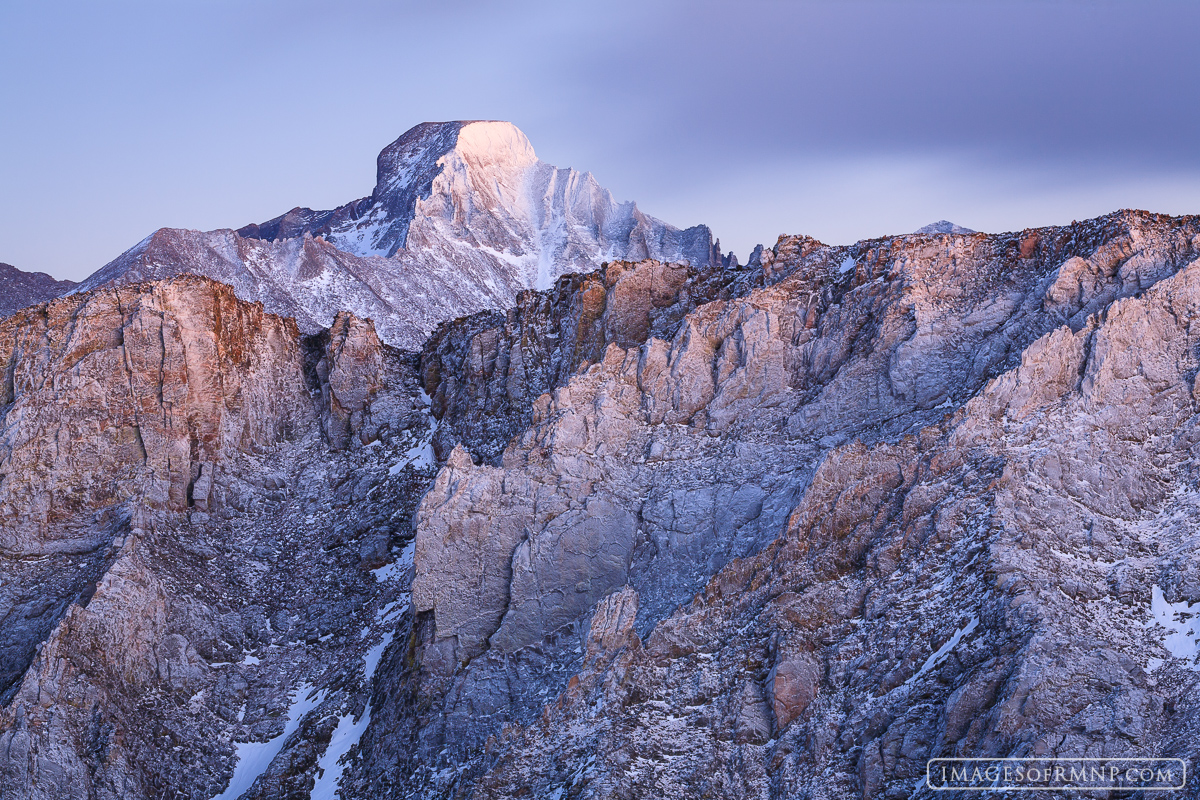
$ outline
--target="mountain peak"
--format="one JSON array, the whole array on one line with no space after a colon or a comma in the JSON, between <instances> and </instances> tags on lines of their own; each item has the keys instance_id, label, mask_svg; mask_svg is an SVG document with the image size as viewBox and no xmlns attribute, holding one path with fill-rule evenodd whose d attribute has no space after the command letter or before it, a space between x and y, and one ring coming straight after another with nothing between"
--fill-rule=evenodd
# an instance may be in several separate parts
<instances>
[{"instance_id":1,"label":"mountain peak","mask_svg":"<svg viewBox=\"0 0 1200 800\"><path fill-rule=\"evenodd\" d=\"M409 183L416 175L434 167L441 158L453 151L476 160L517 165L528 165L538 161L528 137L513 124L505 121L471 120L473 121L427 122L411 128L382 150L377 159L377 184L373 197L381 199L391 188Z\"/></svg>"},{"instance_id":2,"label":"mountain peak","mask_svg":"<svg viewBox=\"0 0 1200 800\"><path fill-rule=\"evenodd\" d=\"M956 224L947 220L940 220L923 227L913 232L916 234L956 234L963 235L976 233L977 231Z\"/></svg>"},{"instance_id":3,"label":"mountain peak","mask_svg":"<svg viewBox=\"0 0 1200 800\"><path fill-rule=\"evenodd\" d=\"M606 261L653 259L702 267L719 267L723 260L710 230L702 224L682 230L642 213L633 202L619 203L589 174L540 162L527 137L510 122L480 120L421 123L388 144L377 157L377 180L371 194L329 211L297 207L271 220L232 231L159 231L89 277L81 289L92 288L113 281L133 282L193 271L234 286L239 297L262 301L270 311L296 317L306 331L328 326L340 309L374 321L385 342L417 348L439 322L486 309L508 307L523 289L549 287L562 273L591 271Z\"/></svg>"},{"instance_id":4,"label":"mountain peak","mask_svg":"<svg viewBox=\"0 0 1200 800\"><path fill-rule=\"evenodd\" d=\"M562 272L593 268L604 260L651 257L700 264L716 263L711 232L703 225L682 231L644 214L632 203L619 203L588 174L555 167L539 160L528 138L511 122L491 120L425 122L411 128L379 152L376 184L371 195L326 212L299 207L264 223L248 225L236 231L241 237L277 241L309 234L323 237L341 251L360 257L396 257L402 250L444 250L449 242L488 248L520 268L520 281L541 287Z\"/></svg>"},{"instance_id":5,"label":"mountain peak","mask_svg":"<svg viewBox=\"0 0 1200 800\"><path fill-rule=\"evenodd\" d=\"M489 205L516 200L524 186L526 174L541 164L528 138L511 122L483 120L425 122L411 128L382 150L377 159L376 185L370 195L327 212L298 207L265 223L248 225L237 231L242 237L275 240L293 238L306 232L326 237L339 248L359 256L393 256L407 245L411 225L419 214L417 203L438 193L434 185L440 176L446 176L440 191L452 206L466 199L466 195L500 186L510 189L510 197L490 199Z\"/></svg>"},{"instance_id":6,"label":"mountain peak","mask_svg":"<svg viewBox=\"0 0 1200 800\"><path fill-rule=\"evenodd\" d=\"M429 194L433 181L442 170L444 158L452 152L476 165L524 170L538 161L528 137L509 121L477 121L427 122L411 128L382 150L378 156L376 186L369 200L381 206L394 218L411 216L416 197Z\"/></svg>"},{"instance_id":7,"label":"mountain peak","mask_svg":"<svg viewBox=\"0 0 1200 800\"><path fill-rule=\"evenodd\" d=\"M0 263L0 318L9 316L17 310L61 295L73 289L77 284L67 280L57 280L48 274L41 272L27 272L6 263Z\"/></svg>"}]
</instances>

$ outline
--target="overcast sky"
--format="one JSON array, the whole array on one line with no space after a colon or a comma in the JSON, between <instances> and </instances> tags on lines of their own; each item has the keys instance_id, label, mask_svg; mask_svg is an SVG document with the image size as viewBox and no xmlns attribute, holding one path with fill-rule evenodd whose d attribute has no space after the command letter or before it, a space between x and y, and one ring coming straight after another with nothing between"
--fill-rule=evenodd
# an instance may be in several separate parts
<instances>
[{"instance_id":1,"label":"overcast sky","mask_svg":"<svg viewBox=\"0 0 1200 800\"><path fill-rule=\"evenodd\" d=\"M376 152L414 124L429 120L488 118L514 121L549 163L591 171L615 196L680 227L705 222L743 261L754 244L801 232L833 244L907 231L941 218L988 232L1065 223L1129 206L1171 213L1200 213L1200 2L1025 0L806 2L800 0L539 2L315 1L3 2L0 11L0 261L74 280L87 275L160 226L213 229L265 220L298 205L328 209L371 192Z\"/></svg>"}]
</instances>

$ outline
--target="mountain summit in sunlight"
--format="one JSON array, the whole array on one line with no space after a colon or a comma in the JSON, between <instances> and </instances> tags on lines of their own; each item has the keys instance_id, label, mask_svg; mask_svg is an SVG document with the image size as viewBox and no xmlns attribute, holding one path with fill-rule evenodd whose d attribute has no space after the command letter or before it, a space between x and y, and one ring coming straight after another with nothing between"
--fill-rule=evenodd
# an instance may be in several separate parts
<instances>
[{"instance_id":1,"label":"mountain summit in sunlight","mask_svg":"<svg viewBox=\"0 0 1200 800\"><path fill-rule=\"evenodd\" d=\"M509 307L522 289L548 288L561 273L590 271L610 260L651 258L701 267L721 265L723 256L707 225L679 229L641 212L633 202L620 203L589 174L539 161L527 137L511 122L460 121L419 124L386 147L377 158L377 184L370 195L325 212L299 207L271 220L236 230L197 231L162 228L85 280L79 290L197 273L231 285L240 298L262 302L268 311L295 317L305 331L329 326L340 309L374 320L381 336L391 344L417 348L438 323L478 311Z\"/></svg>"}]
</instances>

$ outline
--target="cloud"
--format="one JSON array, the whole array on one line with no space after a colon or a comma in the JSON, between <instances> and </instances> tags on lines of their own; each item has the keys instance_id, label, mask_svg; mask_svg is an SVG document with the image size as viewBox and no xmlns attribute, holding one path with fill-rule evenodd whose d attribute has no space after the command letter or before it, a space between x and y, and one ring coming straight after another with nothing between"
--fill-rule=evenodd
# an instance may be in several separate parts
<instances>
[{"instance_id":1,"label":"cloud","mask_svg":"<svg viewBox=\"0 0 1200 800\"><path fill-rule=\"evenodd\" d=\"M370 192L377 150L418 121L463 118L509 118L527 132L541 156L558 165L588 169L617 194L678 225L707 222L742 254L757 240L800 229L831 240L908 229L944 216L977 228L1054 222L1133 205L1200 211L1191 185L1200 168L1200 100L1198 96L1200 4L1185 2L814 0L548 2L300 2L214 2L85 4L6 6L0 13L0 98L12 123L0 127L0 259L65 277L81 278L160 225L213 229L268 218L296 205L330 207Z\"/></svg>"},{"instance_id":2,"label":"cloud","mask_svg":"<svg viewBox=\"0 0 1200 800\"><path fill-rule=\"evenodd\" d=\"M1159 172L1092 170L1081 164L1067 166L1044 162L1010 166L965 154L897 154L866 157L840 157L764 164L725 174L703 192L685 190L660 195L643 204L649 212L671 218L698 219L711 225L722 240L723 249L735 252L743 262L755 243L773 244L779 234L808 234L830 244L845 244L868 238L907 233L943 217L976 230L995 232L1064 224L1101 215L1122 208L1138 208L1179 215L1200 209L1200 170ZM714 193L725 201L712 203Z\"/></svg>"}]
</instances>

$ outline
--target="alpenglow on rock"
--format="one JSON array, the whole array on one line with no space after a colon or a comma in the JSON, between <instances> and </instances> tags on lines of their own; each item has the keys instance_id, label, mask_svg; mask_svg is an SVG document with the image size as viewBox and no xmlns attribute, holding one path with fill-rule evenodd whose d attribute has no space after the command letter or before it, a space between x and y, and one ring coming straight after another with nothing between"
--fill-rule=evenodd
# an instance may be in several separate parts
<instances>
[{"instance_id":1,"label":"alpenglow on rock","mask_svg":"<svg viewBox=\"0 0 1200 800\"><path fill-rule=\"evenodd\" d=\"M419 124L383 150L377 160L377 184L372 194L328 212L297 208L265 223L207 232L162 228L88 278L78 290L171 277L183 273L197 273L231 285L240 298L262 302L267 311L295 317L302 330L311 332L329 326L340 309L373 320L385 343L416 349L439 322L488 309L507 308L522 289L549 287L560 274L593 270L606 260L650 258L702 267L721 263L721 251L704 225L681 230L642 213L633 202L619 203L590 175L540 162L526 136L511 123L486 121Z\"/></svg>"},{"instance_id":2,"label":"alpenglow on rock","mask_svg":"<svg viewBox=\"0 0 1200 800\"><path fill-rule=\"evenodd\" d=\"M1124 211L1068 226L966 236L905 235L831 247L807 236L782 236L751 265L726 268L624 260L520 294L516 306L444 323L417 354L383 346L371 322L344 312L316 336L198 275L80 292L0 320L0 547L0 799L159 800L654 798L937 799L926 778L930 758L1200 758L1200 643L1193 617L1200 608L1200 219ZM1193 771L1179 797L1200 797Z\"/></svg>"}]
</instances>

